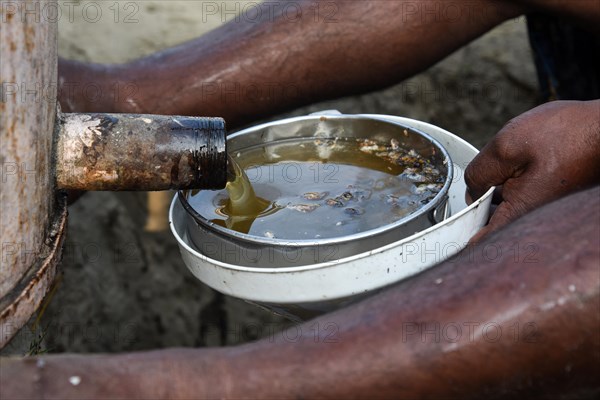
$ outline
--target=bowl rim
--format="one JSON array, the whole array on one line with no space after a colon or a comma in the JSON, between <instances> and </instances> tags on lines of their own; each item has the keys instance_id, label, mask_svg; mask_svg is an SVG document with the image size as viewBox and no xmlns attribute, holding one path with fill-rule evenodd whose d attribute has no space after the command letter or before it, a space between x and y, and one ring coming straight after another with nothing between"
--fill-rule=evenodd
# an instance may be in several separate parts
<instances>
[{"instance_id":1,"label":"bowl rim","mask_svg":"<svg viewBox=\"0 0 600 400\"><path fill-rule=\"evenodd\" d=\"M206 256L190 246L183 238L175 226L173 219L173 211L179 201L177 198L180 194L176 194L171 204L169 214L169 220L170 228L180 246L184 247L188 253L214 266L234 271L269 274L280 273L302 272L322 269L368 257L408 243L414 242L438 228L439 223L403 239L382 246L369 251L338 259L320 263L296 266L268 267L250 267L226 263ZM451 224L473 209L479 207L493 192L496 187L492 187L481 197L457 213L444 220L439 224Z\"/></svg>"},{"instance_id":2,"label":"bowl rim","mask_svg":"<svg viewBox=\"0 0 600 400\"><path fill-rule=\"evenodd\" d=\"M333 267L340 263L346 263L368 257L417 240L432 231L439 228L439 225L453 224L464 215L471 212L487 200L493 194L495 187L493 186L479 198L438 224L403 239L372 250L336 260L313 264L297 266L273 267L253 267L243 266L222 262L211 258L200 253L185 242L184 236L185 232L180 233L175 225L174 216L174 210L179 201L177 193L171 203L169 211L169 223L171 231L175 237L181 249L182 255L192 257L202 261L214 268L223 269L223 270L257 274L274 274L299 273L328 268ZM445 134L451 136L455 141L477 153L478 151L474 146L460 137L439 127L429 123L408 118L381 114L363 114L369 116L394 119L397 118L402 119L404 123L416 123L430 127L441 131Z\"/></svg>"},{"instance_id":3,"label":"bowl rim","mask_svg":"<svg viewBox=\"0 0 600 400\"><path fill-rule=\"evenodd\" d=\"M447 195L453 179L453 165L452 160L448 152L440 142L428 134L420 130L402 123L384 117L368 116L361 114L341 114L337 115L321 114L311 114L311 115L288 118L269 122L247 128L230 135L227 139L232 139L267 128L292 123L327 119L354 120L373 120L396 126L399 129L406 129L423 137L439 150L444 157L443 161L447 168L447 172L444 184L439 192L426 204L411 213L392 223L383 225L375 228L353 234L335 237L311 239L282 239L246 234L225 228L210 221L196 211L187 200L183 191L179 189L177 196L185 211L193 217L197 224L201 224L205 229L226 237L230 240L240 241L254 245L267 246L280 248L326 247L341 244L345 244L375 236L397 229L411 221L419 218L435 209L444 199Z\"/></svg>"}]
</instances>

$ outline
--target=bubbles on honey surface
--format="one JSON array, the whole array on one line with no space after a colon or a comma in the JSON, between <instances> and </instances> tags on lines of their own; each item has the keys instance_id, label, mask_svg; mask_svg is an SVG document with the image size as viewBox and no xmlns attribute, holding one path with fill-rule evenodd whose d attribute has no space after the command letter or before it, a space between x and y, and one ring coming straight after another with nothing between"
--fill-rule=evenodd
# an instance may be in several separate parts
<instances>
[{"instance_id":1,"label":"bubbles on honey surface","mask_svg":"<svg viewBox=\"0 0 600 400\"><path fill-rule=\"evenodd\" d=\"M307 200L321 200L329 194L328 192L308 192L304 194L303 193L302 197Z\"/></svg>"},{"instance_id":2,"label":"bubbles on honey surface","mask_svg":"<svg viewBox=\"0 0 600 400\"><path fill-rule=\"evenodd\" d=\"M308 204L291 204L291 203L286 206L286 208L300 212L305 213L309 213L317 209L320 205L316 204L306 205Z\"/></svg>"}]
</instances>

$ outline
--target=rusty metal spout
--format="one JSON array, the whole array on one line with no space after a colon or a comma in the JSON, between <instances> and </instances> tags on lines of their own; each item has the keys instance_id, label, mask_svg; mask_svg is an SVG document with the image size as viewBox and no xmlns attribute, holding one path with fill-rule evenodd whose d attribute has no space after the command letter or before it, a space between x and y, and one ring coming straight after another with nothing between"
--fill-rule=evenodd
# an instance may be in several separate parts
<instances>
[{"instance_id":1,"label":"rusty metal spout","mask_svg":"<svg viewBox=\"0 0 600 400\"><path fill-rule=\"evenodd\" d=\"M39 2L0 0L0 7L0 134L0 234L2 239L0 254L0 348L6 345L16 332L24 326L39 306L53 283L66 234L67 208L64 196L55 192L54 188L85 190L157 190L185 188L222 188L226 182L226 155L224 121L219 119L134 115L86 114L58 114L55 93L57 78L57 19L39 17ZM41 5L53 5L56 9L56 0L48 0ZM30 12L37 3L37 12Z\"/></svg>"},{"instance_id":2,"label":"rusty metal spout","mask_svg":"<svg viewBox=\"0 0 600 400\"><path fill-rule=\"evenodd\" d=\"M225 121L217 118L124 114L107 114L59 113L56 121L54 162L57 188L75 190L142 190L147 191L177 189L219 189L225 187L227 166Z\"/></svg>"}]
</instances>

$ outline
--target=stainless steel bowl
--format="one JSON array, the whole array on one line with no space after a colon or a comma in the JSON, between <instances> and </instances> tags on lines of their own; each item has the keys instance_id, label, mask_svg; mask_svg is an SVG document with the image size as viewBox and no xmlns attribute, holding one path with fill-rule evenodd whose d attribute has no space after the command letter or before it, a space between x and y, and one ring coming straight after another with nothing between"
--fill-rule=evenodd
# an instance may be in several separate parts
<instances>
[{"instance_id":1,"label":"stainless steel bowl","mask_svg":"<svg viewBox=\"0 0 600 400\"><path fill-rule=\"evenodd\" d=\"M178 197L189 216L187 220L187 235L199 252L215 260L236 265L254 267L284 267L306 265L333 261L372 250L397 241L428 228L443 220L449 215L448 192L452 179L452 163L449 155L442 145L430 136L413 128L388 119L353 115L313 115L276 121L247 129L228 137L228 151L232 154L266 143L295 140L348 138L371 139L381 142L387 142L396 137L401 145L413 149L421 155L431 160L445 177L444 186L432 200L406 217L384 226L354 234L340 237L306 240L288 240L258 236L237 232L215 224L196 212L186 199L187 191L180 192Z\"/></svg>"}]
</instances>

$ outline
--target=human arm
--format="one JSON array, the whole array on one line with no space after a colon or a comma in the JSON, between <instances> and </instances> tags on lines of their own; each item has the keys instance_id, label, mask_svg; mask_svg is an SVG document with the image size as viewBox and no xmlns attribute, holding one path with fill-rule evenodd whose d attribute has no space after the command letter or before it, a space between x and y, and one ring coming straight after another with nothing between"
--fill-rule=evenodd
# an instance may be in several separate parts
<instances>
[{"instance_id":1,"label":"human arm","mask_svg":"<svg viewBox=\"0 0 600 400\"><path fill-rule=\"evenodd\" d=\"M302 17L297 19L294 13L286 13L285 3L277 2L278 7L262 11L260 21L248 18L232 21L192 41L122 65L85 64L61 59L59 65L60 100L65 111L120 112L221 116L225 118L230 128L298 106L331 98L374 90L393 84L423 70L505 20L532 11L565 16L596 30L600 19L600 3L586 0L565 1L529 0L457 0L450 3L439 0L347 1L304 1L293 2L294 10L300 10ZM100 97L85 95L82 90L89 83L96 85L93 95L100 93Z\"/></svg>"},{"instance_id":2,"label":"human arm","mask_svg":"<svg viewBox=\"0 0 600 400\"><path fill-rule=\"evenodd\" d=\"M393 84L426 68L503 21L519 14L523 10L509 3L485 0L456 0L448 10L447 2L435 0L403 1L310 1L290 2L302 11L302 18L295 18L294 13L285 14L284 2L276 9L283 13L275 16L263 11L262 21L234 20L192 41L122 65L90 65L61 60L59 65L60 81L80 83L81 89L88 81L100 86L100 98L86 98L79 90L62 90L60 99L64 109L74 111L122 112L216 116L224 117L230 128L301 105L331 98L374 90Z\"/></svg>"},{"instance_id":3,"label":"human arm","mask_svg":"<svg viewBox=\"0 0 600 400\"><path fill-rule=\"evenodd\" d=\"M33 358L0 360L0 380L3 398L282 398L559 398L573 398L598 389L600 342L598 337L600 289L597 271L600 254L598 243L600 235L600 187L561 199L538 209L490 236L482 243L463 252L458 256L352 306L291 328L286 334L274 333L257 342L235 347L200 349L174 349L115 355L52 355Z\"/></svg>"}]
</instances>

